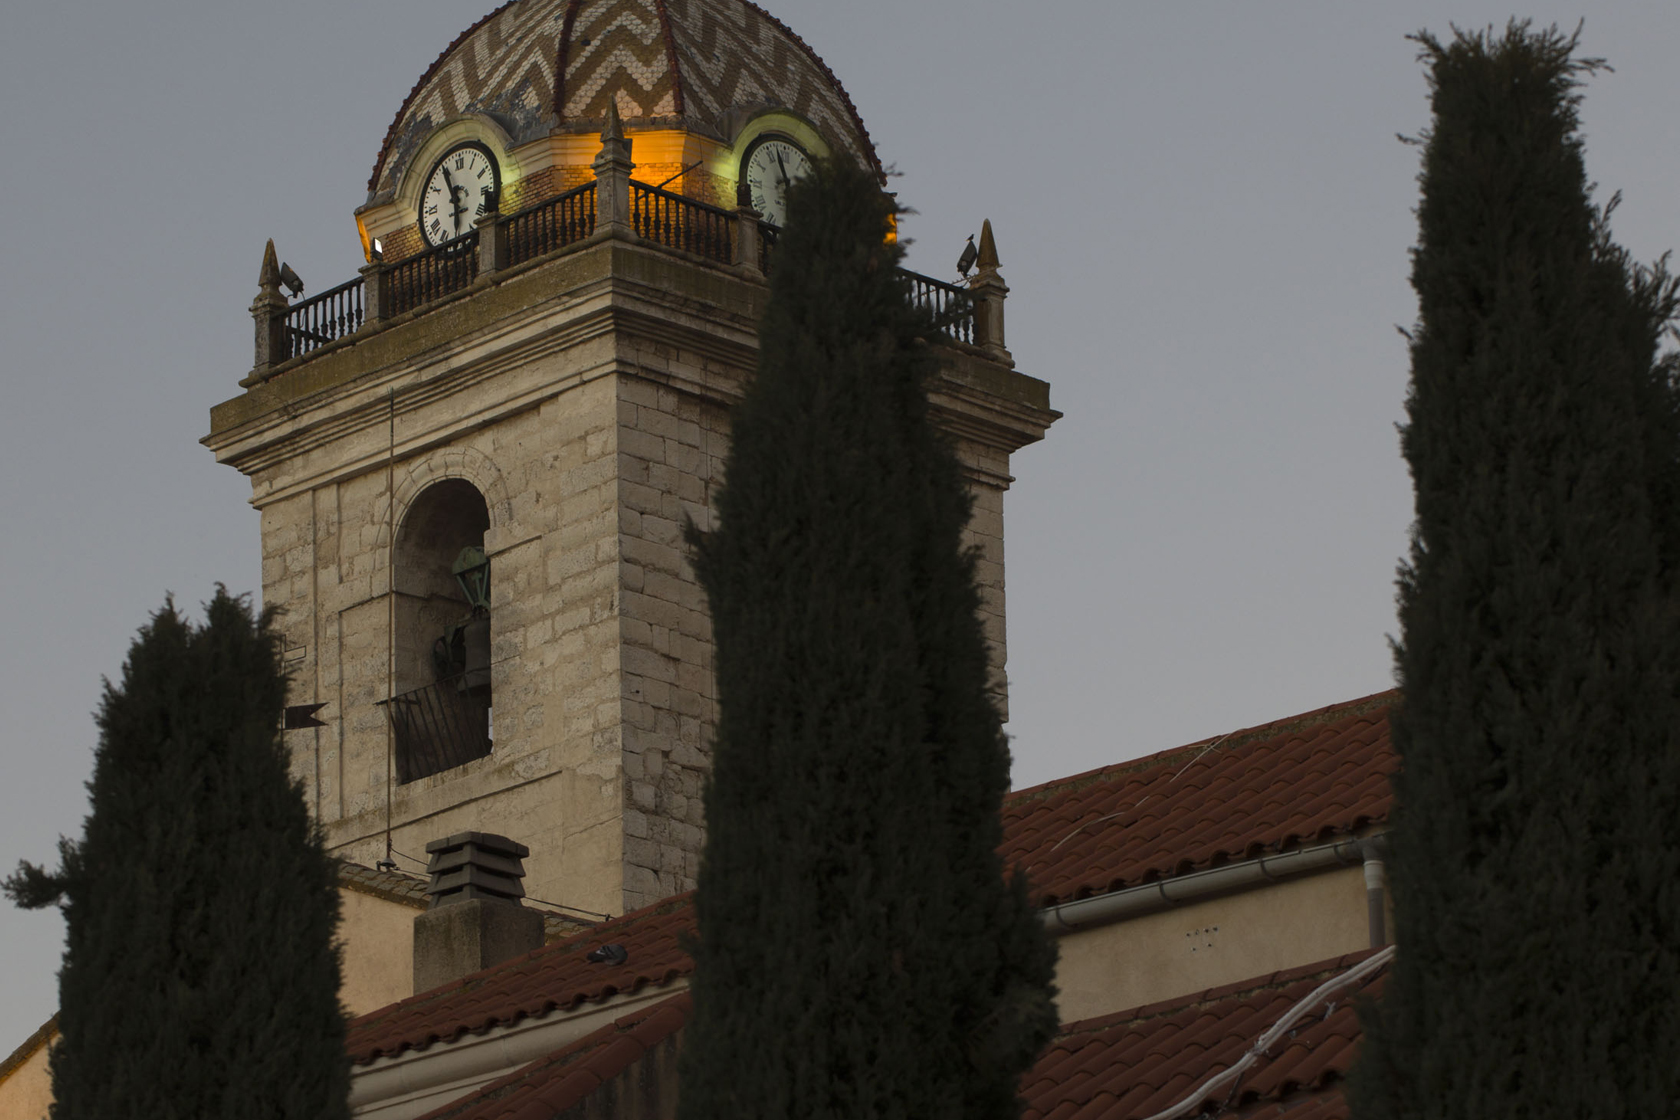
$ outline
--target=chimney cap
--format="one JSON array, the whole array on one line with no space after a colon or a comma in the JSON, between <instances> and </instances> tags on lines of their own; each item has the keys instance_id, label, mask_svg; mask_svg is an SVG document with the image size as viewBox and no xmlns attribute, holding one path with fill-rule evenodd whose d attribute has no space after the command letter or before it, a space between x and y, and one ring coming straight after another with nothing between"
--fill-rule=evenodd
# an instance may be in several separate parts
<instances>
[{"instance_id":1,"label":"chimney cap","mask_svg":"<svg viewBox=\"0 0 1680 1120\"><path fill-rule=\"evenodd\" d=\"M498 899L517 905L524 896L522 858L529 855L529 848L504 836L475 832L464 832L427 843L430 908L477 899Z\"/></svg>"},{"instance_id":2,"label":"chimney cap","mask_svg":"<svg viewBox=\"0 0 1680 1120\"><path fill-rule=\"evenodd\" d=\"M530 852L526 846L502 835L471 831L464 831L445 838L428 842L425 846L426 853L430 854L462 847L469 844L475 845L483 849L513 856L521 859L529 856Z\"/></svg>"}]
</instances>

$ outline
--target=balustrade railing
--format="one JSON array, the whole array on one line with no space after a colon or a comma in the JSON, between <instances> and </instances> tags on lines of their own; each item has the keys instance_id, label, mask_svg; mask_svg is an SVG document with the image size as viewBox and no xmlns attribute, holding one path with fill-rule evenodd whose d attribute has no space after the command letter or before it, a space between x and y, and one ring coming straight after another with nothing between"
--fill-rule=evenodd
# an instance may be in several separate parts
<instances>
[{"instance_id":1,"label":"balustrade railing","mask_svg":"<svg viewBox=\"0 0 1680 1120\"><path fill-rule=\"evenodd\" d=\"M732 263L737 214L642 183L628 183L633 229L646 240L725 263ZM380 284L379 317L387 318L413 310L470 286L480 273L479 230L469 231L452 243L389 265L375 275ZM507 266L519 265L585 239L595 231L597 211L597 183L591 182L523 209L500 220ZM367 312L365 279L359 277L284 309L283 320L268 320L280 331L271 344L280 351L270 362L300 357L361 329ZM903 269L913 304L932 313L946 336L969 345L977 342L974 295L965 287ZM758 233L758 267L766 276L770 273L780 230L776 226L760 221Z\"/></svg>"},{"instance_id":2,"label":"balustrade railing","mask_svg":"<svg viewBox=\"0 0 1680 1120\"><path fill-rule=\"evenodd\" d=\"M285 353L279 356L281 360L306 354L339 338L354 333L363 323L363 282L361 276L288 307L284 322Z\"/></svg>"},{"instance_id":3,"label":"balustrade railing","mask_svg":"<svg viewBox=\"0 0 1680 1120\"><path fill-rule=\"evenodd\" d=\"M974 343L974 317L972 301L966 288L905 269L899 269L900 273L910 282L912 305L930 311L939 323L942 332L955 340L970 344Z\"/></svg>"},{"instance_id":4,"label":"balustrade railing","mask_svg":"<svg viewBox=\"0 0 1680 1120\"><path fill-rule=\"evenodd\" d=\"M448 243L391 265L384 272L383 281L389 306L388 315L401 314L469 286L478 275L477 231L473 230Z\"/></svg>"},{"instance_id":5,"label":"balustrade railing","mask_svg":"<svg viewBox=\"0 0 1680 1120\"><path fill-rule=\"evenodd\" d=\"M518 211L505 219L509 266L519 264L588 237L594 231L596 211L596 183L590 182L565 193L542 201Z\"/></svg>"},{"instance_id":6,"label":"balustrade railing","mask_svg":"<svg viewBox=\"0 0 1680 1120\"><path fill-rule=\"evenodd\" d=\"M649 185L632 180L629 184L632 224L637 234L655 243L684 250L724 263L732 262L732 232L735 216L728 211Z\"/></svg>"}]
</instances>

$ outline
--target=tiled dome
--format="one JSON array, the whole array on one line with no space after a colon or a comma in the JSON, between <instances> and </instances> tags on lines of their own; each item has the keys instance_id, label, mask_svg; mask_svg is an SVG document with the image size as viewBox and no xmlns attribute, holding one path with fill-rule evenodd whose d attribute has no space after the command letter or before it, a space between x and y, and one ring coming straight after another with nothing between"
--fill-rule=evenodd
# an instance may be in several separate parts
<instances>
[{"instance_id":1,"label":"tiled dome","mask_svg":"<svg viewBox=\"0 0 1680 1120\"><path fill-rule=\"evenodd\" d=\"M465 113L483 113L495 119L519 145L552 133L599 130L612 97L625 124L684 128L728 142L747 115L759 109L784 108L805 117L839 148L877 168L879 164L864 126L838 80L797 34L749 0L509 0L463 33L430 67L407 97L388 131L369 182L370 201L394 189L409 159L435 128Z\"/></svg>"}]
</instances>

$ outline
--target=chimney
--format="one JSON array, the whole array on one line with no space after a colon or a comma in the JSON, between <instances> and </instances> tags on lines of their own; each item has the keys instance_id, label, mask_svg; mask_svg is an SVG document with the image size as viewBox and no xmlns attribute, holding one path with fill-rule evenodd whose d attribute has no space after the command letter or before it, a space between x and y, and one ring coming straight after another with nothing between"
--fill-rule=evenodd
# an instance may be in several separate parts
<instances>
[{"instance_id":1,"label":"chimney","mask_svg":"<svg viewBox=\"0 0 1680 1120\"><path fill-rule=\"evenodd\" d=\"M465 831L427 844L430 904L428 910L415 919L413 950L414 989L417 994L535 949L543 943L544 922L541 914L522 905L523 859L530 849L504 836Z\"/></svg>"}]
</instances>

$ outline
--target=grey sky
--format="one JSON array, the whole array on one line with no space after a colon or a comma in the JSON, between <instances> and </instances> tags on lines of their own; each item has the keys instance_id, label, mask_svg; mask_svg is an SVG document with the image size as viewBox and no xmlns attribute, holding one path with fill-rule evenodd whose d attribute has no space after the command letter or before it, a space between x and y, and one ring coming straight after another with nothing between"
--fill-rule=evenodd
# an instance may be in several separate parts
<instances>
[{"instance_id":1,"label":"grey sky","mask_svg":"<svg viewBox=\"0 0 1680 1120\"><path fill-rule=\"evenodd\" d=\"M1407 360L1395 328L1414 314L1406 276L1417 154L1394 139L1427 123L1425 85L1407 32L1505 21L1511 10L1487 4L1133 4L1114 1L761 0L814 46L847 87L910 207L911 267L947 276L967 235L992 218L1008 283L1008 339L1022 370L1050 381L1061 420L1044 443L1019 454L1007 510L1012 706L1017 785L1030 784L1389 687L1393 572L1410 516L1409 483L1396 447ZM250 303L266 236L315 292L350 277L361 260L352 215L390 118L422 70L484 9L429 0L228 5L195 0L12 5L0 43L0 148L6 167L0 277L0 504L9 525L2 569L12 611L0 663L5 782L0 784L0 866L54 860L53 839L80 831L101 675L115 675L133 632L171 590L186 604L204 601L216 579L242 591L257 585L257 524L244 479L199 447L210 405L233 395L251 362ZM1646 259L1680 243L1680 82L1672 61L1680 8L1596 3L1584 43L1618 70L1592 81L1584 111L1591 174L1626 198L1614 222L1619 240ZM53 1012L60 920L0 904L0 1057ZM1572 28L1581 10L1545 4L1525 14Z\"/></svg>"}]
</instances>

